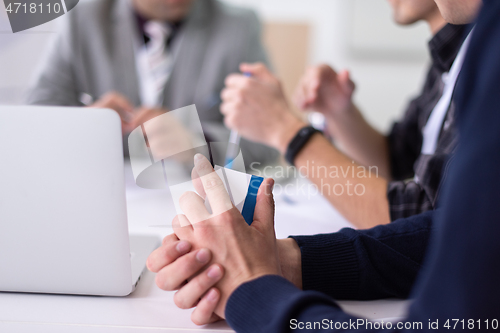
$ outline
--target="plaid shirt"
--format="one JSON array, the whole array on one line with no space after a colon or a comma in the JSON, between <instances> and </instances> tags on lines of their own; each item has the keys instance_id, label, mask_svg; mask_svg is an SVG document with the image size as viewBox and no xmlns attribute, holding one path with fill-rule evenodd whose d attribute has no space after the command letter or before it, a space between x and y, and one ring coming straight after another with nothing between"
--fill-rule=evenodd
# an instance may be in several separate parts
<instances>
[{"instance_id":1,"label":"plaid shirt","mask_svg":"<svg viewBox=\"0 0 500 333\"><path fill-rule=\"evenodd\" d=\"M391 220L410 216L434 209L439 195L440 185L446 176L447 168L458 141L454 101L450 106L441 130L436 150L433 155L420 154L423 140L422 131L432 111L441 97L444 86L441 75L449 71L465 37L466 27L448 24L444 27L430 40L429 45L432 61L422 92L418 97L411 101L402 120L394 124L388 137L392 180L388 187L388 196Z\"/></svg>"}]
</instances>

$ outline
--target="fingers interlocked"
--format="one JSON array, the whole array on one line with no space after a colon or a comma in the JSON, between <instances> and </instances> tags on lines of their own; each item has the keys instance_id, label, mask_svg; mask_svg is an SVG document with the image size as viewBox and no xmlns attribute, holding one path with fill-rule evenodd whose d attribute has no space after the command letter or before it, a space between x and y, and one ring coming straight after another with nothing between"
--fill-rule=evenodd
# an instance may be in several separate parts
<instances>
[{"instance_id":1,"label":"fingers interlocked","mask_svg":"<svg viewBox=\"0 0 500 333\"><path fill-rule=\"evenodd\" d=\"M157 286L164 290L169 291L178 290L174 297L174 302L179 308L186 309L197 306L192 315L192 321L200 326L221 319L213 313L220 299L220 293L218 289L214 287L219 280L223 277L224 273L223 267L218 264L208 265L212 259L212 253L207 249L192 250L192 246L188 241L180 240L174 233L164 238L162 246L154 251L148 259L147 266L150 271L157 273L156 278L156 282Z\"/></svg>"}]
</instances>

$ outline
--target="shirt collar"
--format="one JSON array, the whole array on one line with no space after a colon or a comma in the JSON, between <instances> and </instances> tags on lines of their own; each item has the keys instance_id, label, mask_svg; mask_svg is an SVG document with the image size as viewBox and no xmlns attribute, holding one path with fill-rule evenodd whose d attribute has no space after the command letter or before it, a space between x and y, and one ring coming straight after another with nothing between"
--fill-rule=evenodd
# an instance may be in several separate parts
<instances>
[{"instance_id":1,"label":"shirt collar","mask_svg":"<svg viewBox=\"0 0 500 333\"><path fill-rule=\"evenodd\" d=\"M145 45L149 42L149 37L145 34L144 30L144 26L148 21L148 19L147 19L142 16L136 11L134 10L133 12L136 19L138 30L139 28L139 35L143 37ZM181 22L171 23L165 22L171 28L171 32L166 42L168 48L169 44L170 45L180 29L184 21L179 21Z\"/></svg>"},{"instance_id":2,"label":"shirt collar","mask_svg":"<svg viewBox=\"0 0 500 333\"><path fill-rule=\"evenodd\" d=\"M441 71L445 72L449 71L457 55L469 29L467 25L457 25L447 24L439 31L435 35L429 42L429 47L434 66L435 64Z\"/></svg>"}]
</instances>

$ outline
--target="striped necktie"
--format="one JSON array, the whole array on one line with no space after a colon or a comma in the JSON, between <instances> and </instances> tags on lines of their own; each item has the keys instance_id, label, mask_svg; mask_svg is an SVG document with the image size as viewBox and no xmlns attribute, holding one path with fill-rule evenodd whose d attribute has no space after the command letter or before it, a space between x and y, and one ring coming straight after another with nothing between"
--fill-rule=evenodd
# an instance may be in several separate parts
<instances>
[{"instance_id":1,"label":"striped necktie","mask_svg":"<svg viewBox=\"0 0 500 333\"><path fill-rule=\"evenodd\" d=\"M166 83L171 73L172 67L172 57L170 53L167 49L167 40L171 33L171 28L165 23L158 21L148 21L144 26L144 33L150 40L145 44L144 51L145 60L142 67L143 73L148 83L145 88L145 94L143 104L150 107L161 106L163 102L163 91Z\"/></svg>"}]
</instances>

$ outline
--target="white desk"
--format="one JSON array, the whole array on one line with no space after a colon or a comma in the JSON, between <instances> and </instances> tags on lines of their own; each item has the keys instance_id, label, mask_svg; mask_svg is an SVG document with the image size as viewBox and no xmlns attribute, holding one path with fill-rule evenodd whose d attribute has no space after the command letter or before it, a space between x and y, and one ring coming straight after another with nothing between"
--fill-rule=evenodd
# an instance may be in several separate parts
<instances>
[{"instance_id":1,"label":"white desk","mask_svg":"<svg viewBox=\"0 0 500 333\"><path fill-rule=\"evenodd\" d=\"M166 332L226 332L231 330L225 321L199 328L190 321L191 310L179 310L173 302L173 293L160 290L154 283L154 274L145 272L135 292L130 296L121 298L32 294L0 293L0 332L5 333L16 332L85 333L142 333L155 331ZM332 232L350 225L319 195L308 198L306 194L289 187L288 195L276 194L276 231L279 239L292 234L310 234ZM131 233L154 233L163 237L173 231L169 226L175 213L168 192L160 190L147 190L138 188L127 172L127 195L129 223ZM409 302L392 300L367 302L340 302L341 306L347 311L365 318L375 319L403 317Z\"/></svg>"}]
</instances>

